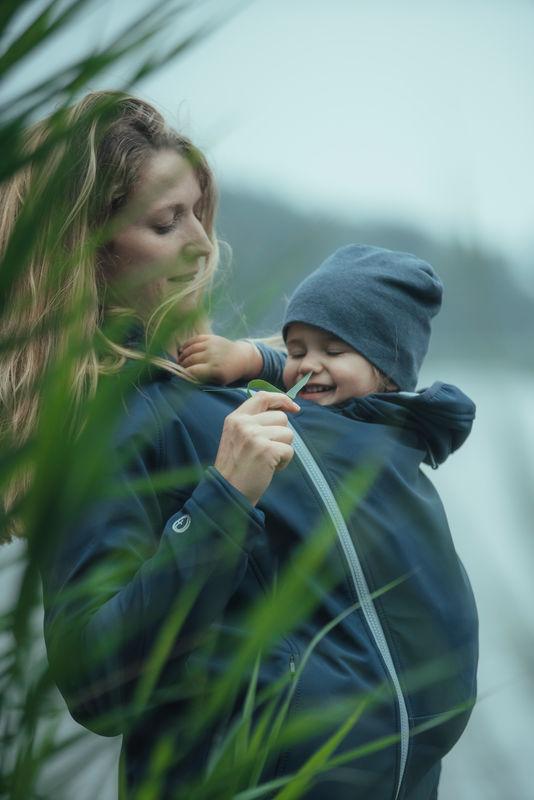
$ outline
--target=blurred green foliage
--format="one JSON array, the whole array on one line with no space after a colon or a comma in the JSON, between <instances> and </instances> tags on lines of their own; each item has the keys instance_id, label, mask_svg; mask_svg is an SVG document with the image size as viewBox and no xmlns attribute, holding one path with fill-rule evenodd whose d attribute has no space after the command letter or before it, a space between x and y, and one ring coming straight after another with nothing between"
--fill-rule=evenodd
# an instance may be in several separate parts
<instances>
[{"instance_id":1,"label":"blurred green foliage","mask_svg":"<svg viewBox=\"0 0 534 800\"><path fill-rule=\"evenodd\" d=\"M23 518L28 541L18 563L19 589L13 601L6 597L0 620L0 796L14 800L72 797L70 786L82 768L91 769L89 735L81 728L65 732L62 721L66 710L58 696L39 637L41 594L37 564L48 557L60 537L65 536L83 505L118 487L103 486L101 464L106 463L112 431L122 410L121 391L147 367L142 362L115 380L101 380L96 394L87 400L82 413L87 422L78 438L65 435L70 414L69 383L76 360L87 346L74 318L59 311L47 324L69 334L69 347L60 360L47 366L40 383L41 416L34 436L22 445L3 431L0 477L3 486L24 467L33 467L32 482L15 511ZM167 768L186 755L206 729L224 719L238 693L246 693L241 713L226 732L204 773L196 777L183 796L197 800L264 797L277 790L280 800L300 797L317 775L335 763L334 750L368 706L379 700L380 691L316 713L285 727L285 718L301 673L312 650L339 619L331 621L311 642L295 674L288 673L279 684L259 693L258 674L262 654L276 638L286 635L311 612L316 598L307 588L313 579L329 580L322 572L325 552L332 544L332 527L326 524L294 556L281 575L276 592L247 611L250 634L235 652L228 670L208 684L197 674L193 685L176 686L176 693L192 697L191 715L180 723L183 739L178 754L166 736L155 738L151 770L136 794L136 800L158 799ZM74 135L65 123L64 109L112 65L136 57L123 90L201 41L225 16L213 17L180 37L180 20L191 4L160 0L107 43L42 81L38 75L34 85L0 108L1 180L6 180L29 161L38 165L48 155L45 148L29 153L21 148L23 129L36 117L55 108L56 140ZM223 204L222 233L246 252L257 253L257 271L268 270L273 291L292 288L288 280L295 282L335 246L359 237L337 227L319 243L312 223L297 224L284 212L277 221L275 207L270 217L250 203L234 206L235 229L231 231L228 196ZM90 7L92 0L35 2L31 0L5 0L0 10L4 49L0 62L0 78L9 77L17 66ZM155 640L128 707L121 710L125 730L142 708L158 700L158 679L201 584L193 582L180 594ZM29 202L6 247L0 269L0 311L6 308L10 287L24 269L41 234L39 210L55 201L61 191L61 168L43 185L41 195ZM296 741L325 730L325 742L295 776L285 776L269 786L260 786L266 759ZM94 592L113 594L130 565L100 565L72 590L89 605ZM265 281L238 256L236 262L241 303L265 305ZM374 478L372 471L356 477L351 495L354 503ZM171 25L177 29L176 43L163 50L158 44L158 33ZM158 490L191 476L155 475ZM440 677L439 665L428 674L413 675L414 686ZM393 743L395 736L361 748L351 758ZM44 789L43 777L53 763L58 764L52 789ZM98 659L118 644L104 640ZM69 267L69 254L58 260L58 271ZM7 337L0 342L4 351L15 345ZM100 721L103 729L117 727L109 719ZM163 325L156 347L169 335ZM27 332L28 338L39 336L39 328ZM227 295L221 291L218 303L227 303ZM51 242L57 230L45 232ZM267 249L262 244L275 231ZM270 320L260 317L260 323L269 326ZM136 631L122 631L124 639ZM80 297L80 312L86 298ZM240 237L246 230L248 242ZM418 248L421 255L433 256Z\"/></svg>"}]
</instances>

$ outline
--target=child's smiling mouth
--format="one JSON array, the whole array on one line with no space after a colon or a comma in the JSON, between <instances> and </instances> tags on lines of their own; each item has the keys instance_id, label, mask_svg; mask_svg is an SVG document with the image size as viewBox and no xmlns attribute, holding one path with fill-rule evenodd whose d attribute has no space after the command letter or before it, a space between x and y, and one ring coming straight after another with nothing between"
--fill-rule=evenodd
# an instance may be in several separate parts
<instances>
[{"instance_id":1,"label":"child's smiling mouth","mask_svg":"<svg viewBox=\"0 0 534 800\"><path fill-rule=\"evenodd\" d=\"M319 384L308 384L299 392L299 396L313 395L317 395L332 391L334 391L336 387L331 385Z\"/></svg>"}]
</instances>

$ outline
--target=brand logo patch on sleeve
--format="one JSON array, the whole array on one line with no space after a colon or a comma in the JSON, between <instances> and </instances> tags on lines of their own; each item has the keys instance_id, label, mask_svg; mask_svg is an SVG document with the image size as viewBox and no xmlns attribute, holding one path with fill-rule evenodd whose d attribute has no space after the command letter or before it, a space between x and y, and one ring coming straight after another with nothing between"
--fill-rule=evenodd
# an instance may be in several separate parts
<instances>
[{"instance_id":1,"label":"brand logo patch on sleeve","mask_svg":"<svg viewBox=\"0 0 534 800\"><path fill-rule=\"evenodd\" d=\"M191 523L191 519L190 515L186 514L179 517L173 522L172 526L172 530L178 533L183 532L188 529Z\"/></svg>"}]
</instances>

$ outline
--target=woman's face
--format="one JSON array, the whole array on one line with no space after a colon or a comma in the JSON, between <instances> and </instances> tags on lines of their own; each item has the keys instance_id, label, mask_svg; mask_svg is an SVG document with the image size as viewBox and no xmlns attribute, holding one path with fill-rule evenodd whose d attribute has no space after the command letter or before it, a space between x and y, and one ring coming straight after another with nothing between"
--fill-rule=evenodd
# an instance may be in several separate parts
<instances>
[{"instance_id":1,"label":"woman's face","mask_svg":"<svg viewBox=\"0 0 534 800\"><path fill-rule=\"evenodd\" d=\"M145 318L170 295L184 288L203 270L212 245L199 218L202 201L202 195L196 174L186 158L171 149L155 152L146 163L125 209L126 223L107 246L111 256L110 276L118 300L133 308ZM194 305L196 294L184 298L184 311Z\"/></svg>"}]
</instances>

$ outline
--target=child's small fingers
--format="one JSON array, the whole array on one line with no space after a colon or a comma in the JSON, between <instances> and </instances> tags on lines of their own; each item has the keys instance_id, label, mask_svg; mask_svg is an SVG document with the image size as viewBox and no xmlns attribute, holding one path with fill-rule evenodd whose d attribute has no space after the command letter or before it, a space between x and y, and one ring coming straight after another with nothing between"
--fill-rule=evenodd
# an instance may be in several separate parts
<instances>
[{"instance_id":1,"label":"child's small fingers","mask_svg":"<svg viewBox=\"0 0 534 800\"><path fill-rule=\"evenodd\" d=\"M198 334L196 335L191 337L184 341L184 345L190 344L207 340L212 336L208 334Z\"/></svg>"},{"instance_id":2,"label":"child's small fingers","mask_svg":"<svg viewBox=\"0 0 534 800\"><path fill-rule=\"evenodd\" d=\"M186 357L198 353L206 351L206 345L200 342L196 342L189 345L184 345L179 349L179 353L181 358Z\"/></svg>"},{"instance_id":3,"label":"child's small fingers","mask_svg":"<svg viewBox=\"0 0 534 800\"><path fill-rule=\"evenodd\" d=\"M179 361L180 365L188 369L190 366L194 366L207 363L207 359L203 353L192 353L185 356L181 355Z\"/></svg>"},{"instance_id":4,"label":"child's small fingers","mask_svg":"<svg viewBox=\"0 0 534 800\"><path fill-rule=\"evenodd\" d=\"M209 337L208 335L203 334L201 335L193 336L183 342L179 349L181 351L190 347L204 343L204 346Z\"/></svg>"}]
</instances>

